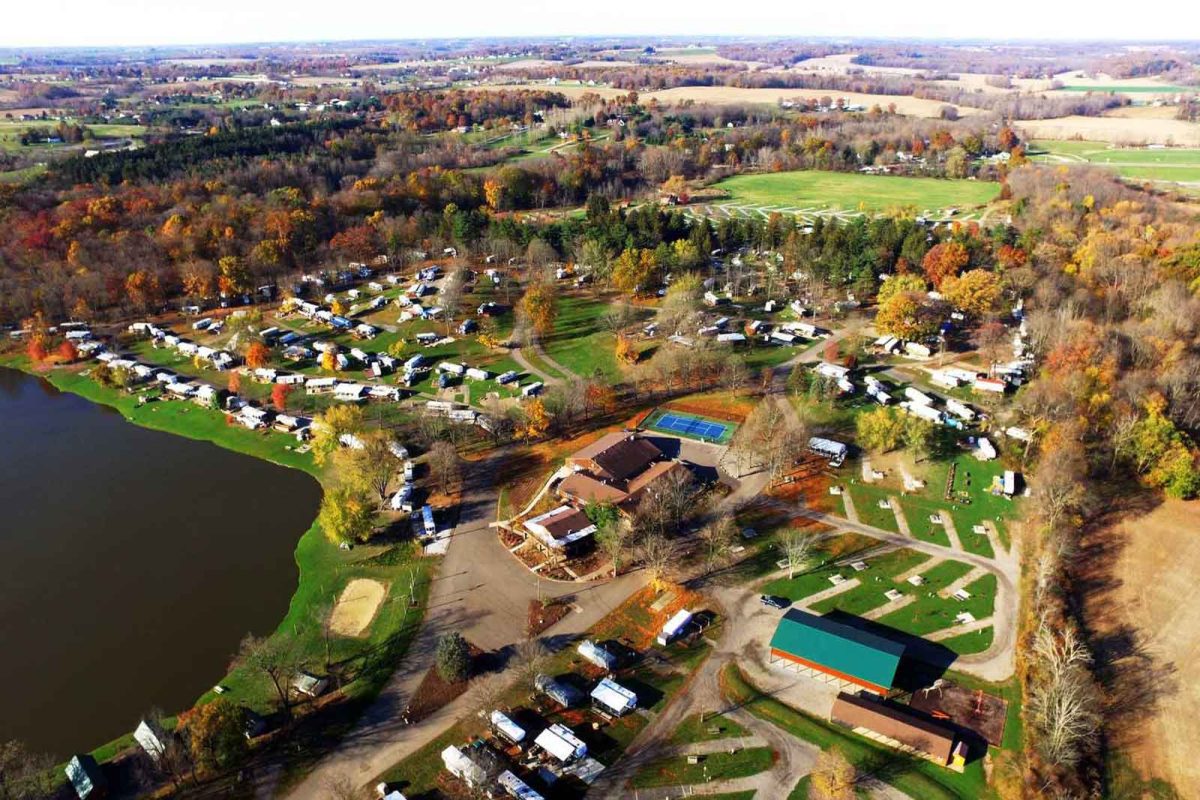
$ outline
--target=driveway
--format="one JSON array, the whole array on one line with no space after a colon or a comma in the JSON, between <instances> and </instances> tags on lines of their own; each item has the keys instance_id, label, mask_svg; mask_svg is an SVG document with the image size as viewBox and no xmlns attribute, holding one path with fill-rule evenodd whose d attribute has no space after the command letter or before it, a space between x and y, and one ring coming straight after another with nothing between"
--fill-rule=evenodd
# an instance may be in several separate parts
<instances>
[{"instance_id":1,"label":"driveway","mask_svg":"<svg viewBox=\"0 0 1200 800\"><path fill-rule=\"evenodd\" d=\"M402 712L427 671L433 666L437 639L444 633L455 630L481 649L502 652L523 640L529 602L537 597L540 581L504 547L490 524L495 518L497 493L493 482L506 454L503 450L481 461L464 464L464 485L459 519L438 575L433 580L425 619L410 649L383 690L343 741L289 795L296 800L326 800L329 780L344 776L362 785L444 732L468 711L469 692L418 723L406 726L401 723ZM563 646L576 639L643 585L646 578L640 571L609 581L583 584L540 580L542 596L558 597L573 596L574 611L544 633L542 639Z\"/></svg>"}]
</instances>

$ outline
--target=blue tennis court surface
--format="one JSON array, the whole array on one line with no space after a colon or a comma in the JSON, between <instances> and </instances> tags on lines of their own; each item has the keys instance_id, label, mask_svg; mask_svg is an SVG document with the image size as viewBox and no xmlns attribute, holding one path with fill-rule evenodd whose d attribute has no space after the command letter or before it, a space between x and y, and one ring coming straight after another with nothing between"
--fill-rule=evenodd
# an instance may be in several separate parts
<instances>
[{"instance_id":1,"label":"blue tennis court surface","mask_svg":"<svg viewBox=\"0 0 1200 800\"><path fill-rule=\"evenodd\" d=\"M675 432L691 436L701 437L705 439L718 440L733 426L717 422L682 416L667 412L653 423L652 427L662 430Z\"/></svg>"}]
</instances>

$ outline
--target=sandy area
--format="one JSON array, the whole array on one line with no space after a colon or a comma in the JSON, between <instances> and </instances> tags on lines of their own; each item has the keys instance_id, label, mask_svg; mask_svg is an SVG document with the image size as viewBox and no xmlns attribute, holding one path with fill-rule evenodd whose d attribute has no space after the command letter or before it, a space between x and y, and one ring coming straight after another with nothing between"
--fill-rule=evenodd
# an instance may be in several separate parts
<instances>
[{"instance_id":1,"label":"sandy area","mask_svg":"<svg viewBox=\"0 0 1200 800\"><path fill-rule=\"evenodd\" d=\"M386 594L386 586L381 582L371 579L357 578L347 584L340 596L330 616L329 627L332 632L344 636L360 636L367 630Z\"/></svg>"},{"instance_id":2,"label":"sandy area","mask_svg":"<svg viewBox=\"0 0 1200 800\"><path fill-rule=\"evenodd\" d=\"M1200 763L1192 749L1200 739L1200 603L1195 602L1195 581L1200 572L1200 502L1167 501L1149 514L1123 523L1118 530L1127 537L1116 566L1116 577L1121 581L1113 597L1115 605L1141 633L1157 667L1174 666L1175 693L1163 698L1157 714L1146 723L1144 735L1134 737L1136 754L1132 762L1173 782L1181 797L1200 797Z\"/></svg>"},{"instance_id":3,"label":"sandy area","mask_svg":"<svg viewBox=\"0 0 1200 800\"><path fill-rule=\"evenodd\" d=\"M1052 119L1021 121L1015 126L1029 138L1052 139L1068 139L1078 135L1087 140L1104 141L1119 144L1159 144L1183 146L1200 146L1200 124L1172 119L1159 119L1142 116L1132 118L1070 116Z\"/></svg>"}]
</instances>

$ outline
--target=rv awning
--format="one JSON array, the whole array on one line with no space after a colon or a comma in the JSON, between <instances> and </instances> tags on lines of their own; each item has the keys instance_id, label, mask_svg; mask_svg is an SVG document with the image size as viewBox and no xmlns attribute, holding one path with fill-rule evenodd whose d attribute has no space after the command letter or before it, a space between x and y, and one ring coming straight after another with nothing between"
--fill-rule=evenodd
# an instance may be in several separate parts
<instances>
[{"instance_id":1,"label":"rv awning","mask_svg":"<svg viewBox=\"0 0 1200 800\"><path fill-rule=\"evenodd\" d=\"M591 697L606 708L618 713L624 713L637 707L637 696L633 692L609 679L605 678L601 680L592 692Z\"/></svg>"},{"instance_id":2,"label":"rv awning","mask_svg":"<svg viewBox=\"0 0 1200 800\"><path fill-rule=\"evenodd\" d=\"M559 724L555 724L541 732L535 740L535 744L559 761L565 762L577 757L586 756L586 745L580 740L567 728Z\"/></svg>"},{"instance_id":3,"label":"rv awning","mask_svg":"<svg viewBox=\"0 0 1200 800\"><path fill-rule=\"evenodd\" d=\"M497 710L492 712L490 716L491 724L507 738L514 743L518 743L524 740L526 736L525 730L511 720L508 716Z\"/></svg>"}]
</instances>

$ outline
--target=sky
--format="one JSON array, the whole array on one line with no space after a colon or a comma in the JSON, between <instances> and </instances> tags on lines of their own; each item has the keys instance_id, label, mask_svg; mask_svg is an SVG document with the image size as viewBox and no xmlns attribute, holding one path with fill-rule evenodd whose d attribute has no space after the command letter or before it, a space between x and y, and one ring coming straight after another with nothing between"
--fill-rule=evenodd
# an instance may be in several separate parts
<instances>
[{"instance_id":1,"label":"sky","mask_svg":"<svg viewBox=\"0 0 1200 800\"><path fill-rule=\"evenodd\" d=\"M1141 0L1135 13L1108 13L1094 0L1046 0L1040 3L909 4L890 0L857 0L851 3L807 0L759 0L750 4L723 0L553 0L356 0L346 3L315 0L6 0L0 19L0 47L155 45L502 36L628 35L729 35L987 39L1084 39L1165 40L1200 37L1200 4L1191 0Z\"/></svg>"}]
</instances>

